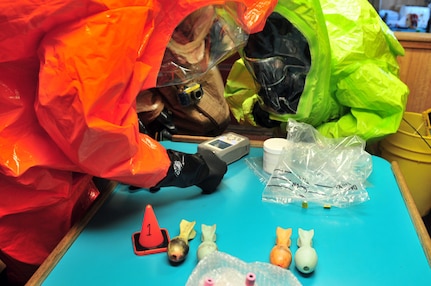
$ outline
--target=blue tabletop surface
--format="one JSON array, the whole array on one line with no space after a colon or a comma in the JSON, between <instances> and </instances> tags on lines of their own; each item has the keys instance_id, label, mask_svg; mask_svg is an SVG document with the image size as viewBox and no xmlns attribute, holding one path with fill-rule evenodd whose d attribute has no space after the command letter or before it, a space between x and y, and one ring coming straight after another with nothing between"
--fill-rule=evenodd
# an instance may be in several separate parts
<instances>
[{"instance_id":1,"label":"blue tabletop surface","mask_svg":"<svg viewBox=\"0 0 431 286\"><path fill-rule=\"evenodd\" d=\"M236 257L247 263L257 261L268 262L270 250L274 247L276 226L293 229L291 250L293 255L297 249L298 228L314 229L313 246L317 252L319 260L315 272L309 276L303 276L295 268L293 263L289 268L303 285L431 285L431 270L388 162L378 157L373 157L373 171L368 181L370 201L351 207L326 209L312 205L306 209L297 204L285 205L263 202L261 196L265 186L242 159L231 164L218 190L210 195L202 195L198 187L190 187L185 189L167 188L153 194L145 190L129 191L128 186L118 185L113 193L92 219L43 283L47 285L184 285L197 264L196 251L200 243L200 224L217 225L217 243L219 250ZM152 205L160 227L167 229L171 238L179 234L179 224L182 219L196 222L197 237L190 242L190 252L183 264L176 266L169 265L166 252L144 256L134 255L131 236L135 232L140 231L146 204ZM196 152L198 145L189 143L163 142L166 147L190 153ZM262 157L262 148L252 148L248 158Z\"/></svg>"}]
</instances>

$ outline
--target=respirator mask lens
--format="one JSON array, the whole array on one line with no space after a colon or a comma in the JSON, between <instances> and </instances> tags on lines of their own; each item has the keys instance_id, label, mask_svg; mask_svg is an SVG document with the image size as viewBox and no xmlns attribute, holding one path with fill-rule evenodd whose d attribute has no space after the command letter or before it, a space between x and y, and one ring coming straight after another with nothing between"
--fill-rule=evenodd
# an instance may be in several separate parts
<instances>
[{"instance_id":1,"label":"respirator mask lens","mask_svg":"<svg viewBox=\"0 0 431 286\"><path fill-rule=\"evenodd\" d=\"M284 57L277 56L261 59L255 59L244 56L244 61L247 68L253 76L255 81L260 84L259 96L261 97L264 103L263 108L270 112L278 114L292 114L296 113L297 107L305 85L305 81L308 71L308 67L301 65L293 65L287 63L288 59Z\"/></svg>"}]
</instances>

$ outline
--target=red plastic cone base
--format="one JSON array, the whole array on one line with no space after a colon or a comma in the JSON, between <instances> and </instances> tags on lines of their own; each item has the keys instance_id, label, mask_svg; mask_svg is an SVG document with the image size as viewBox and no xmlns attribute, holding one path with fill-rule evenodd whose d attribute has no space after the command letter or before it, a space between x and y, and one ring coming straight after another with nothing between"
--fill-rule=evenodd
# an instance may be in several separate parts
<instances>
[{"instance_id":1,"label":"red plastic cone base","mask_svg":"<svg viewBox=\"0 0 431 286\"><path fill-rule=\"evenodd\" d=\"M169 243L170 239L168 233L166 229L160 229L161 232L163 236L163 242L159 245L155 247L149 248L141 245L139 242L140 237L141 233L137 232L133 234L132 238L134 250L134 253L141 256L163 252L167 252L167 247Z\"/></svg>"},{"instance_id":2,"label":"red plastic cone base","mask_svg":"<svg viewBox=\"0 0 431 286\"><path fill-rule=\"evenodd\" d=\"M168 233L166 229L160 229L159 225L151 205L147 205L145 211L141 231L133 234L132 237L134 250L135 254L139 255L143 255L161 252L167 251L167 246L169 242L169 237Z\"/></svg>"}]
</instances>

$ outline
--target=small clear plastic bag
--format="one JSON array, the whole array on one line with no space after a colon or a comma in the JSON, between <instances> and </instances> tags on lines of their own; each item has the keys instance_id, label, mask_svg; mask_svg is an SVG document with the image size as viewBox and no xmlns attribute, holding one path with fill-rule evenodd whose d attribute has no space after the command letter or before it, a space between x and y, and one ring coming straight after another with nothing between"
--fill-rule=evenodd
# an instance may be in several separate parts
<instances>
[{"instance_id":1,"label":"small clear plastic bag","mask_svg":"<svg viewBox=\"0 0 431 286\"><path fill-rule=\"evenodd\" d=\"M289 119L287 126L287 138L291 143L290 147L283 150L279 160L277 166L268 181L262 196L263 201L285 204L304 201L339 207L345 207L367 201L369 197L366 188L366 181L372 170L372 156L365 151L365 141L356 135L342 138L326 138L310 125L305 123L299 123L294 120Z\"/></svg>"},{"instance_id":2,"label":"small clear plastic bag","mask_svg":"<svg viewBox=\"0 0 431 286\"><path fill-rule=\"evenodd\" d=\"M260 183L261 182L265 187L271 175L268 173L264 171L262 161L263 163L263 157L249 157L244 159L247 165L259 179Z\"/></svg>"}]
</instances>

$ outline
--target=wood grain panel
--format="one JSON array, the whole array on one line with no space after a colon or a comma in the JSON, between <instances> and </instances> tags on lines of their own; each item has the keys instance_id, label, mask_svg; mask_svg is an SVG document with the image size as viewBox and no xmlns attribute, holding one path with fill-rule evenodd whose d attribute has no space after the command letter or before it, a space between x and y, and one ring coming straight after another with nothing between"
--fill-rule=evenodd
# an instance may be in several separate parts
<instances>
[{"instance_id":1,"label":"wood grain panel","mask_svg":"<svg viewBox=\"0 0 431 286\"><path fill-rule=\"evenodd\" d=\"M412 112L421 112L431 107L431 34L425 33L396 32L395 35L405 49L405 56L397 58L400 65L400 77L403 82L406 83L410 90L410 94L407 103L406 110Z\"/></svg>"}]
</instances>

